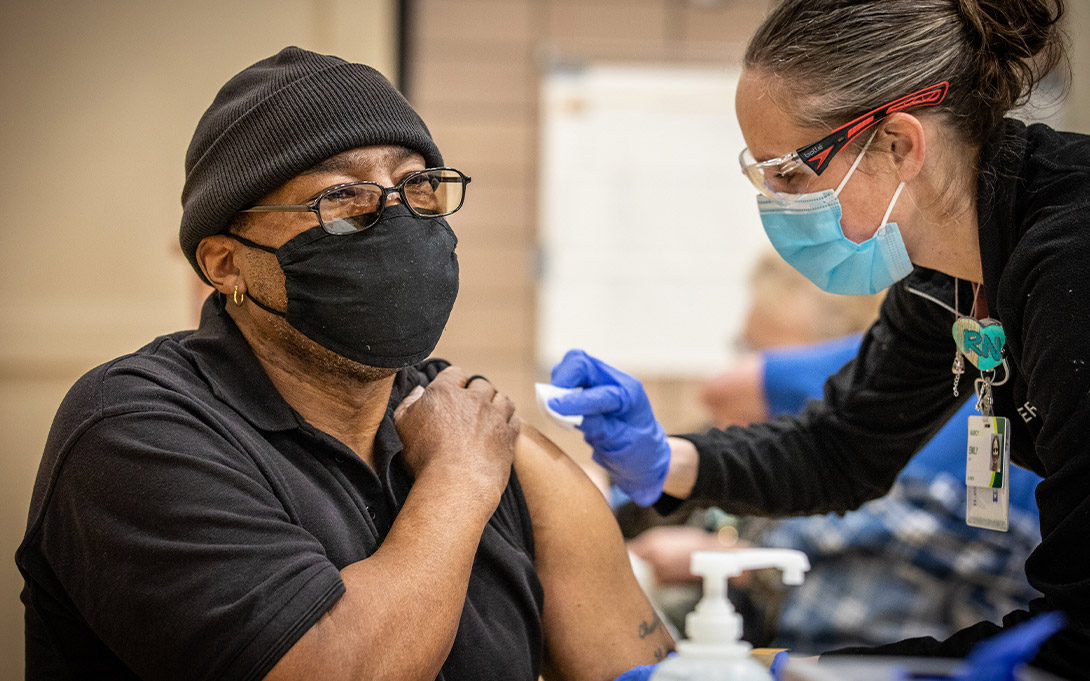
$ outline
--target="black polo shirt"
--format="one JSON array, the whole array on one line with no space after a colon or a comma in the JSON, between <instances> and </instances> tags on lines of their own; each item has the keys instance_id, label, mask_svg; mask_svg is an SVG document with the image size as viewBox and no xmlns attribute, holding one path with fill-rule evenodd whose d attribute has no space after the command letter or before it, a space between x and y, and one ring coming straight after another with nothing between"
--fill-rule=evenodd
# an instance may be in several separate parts
<instances>
[{"instance_id":1,"label":"black polo shirt","mask_svg":"<svg viewBox=\"0 0 1090 681\"><path fill-rule=\"evenodd\" d=\"M223 298L214 293L205 304L199 329L161 337L140 350L92 370L72 388L55 418L35 485L26 534L15 558L25 579L27 678L259 679L345 592L338 570L375 553L412 487L392 418L393 406L414 386L428 383L446 364L436 359L399 372L374 448L374 470L340 442L306 423L279 395L223 306ZM515 473L480 541L455 642L439 679L536 679L540 670L542 591L533 564L531 522ZM415 636L412 621L388 622ZM435 513L458 513L458 508L436 508Z\"/></svg>"}]
</instances>

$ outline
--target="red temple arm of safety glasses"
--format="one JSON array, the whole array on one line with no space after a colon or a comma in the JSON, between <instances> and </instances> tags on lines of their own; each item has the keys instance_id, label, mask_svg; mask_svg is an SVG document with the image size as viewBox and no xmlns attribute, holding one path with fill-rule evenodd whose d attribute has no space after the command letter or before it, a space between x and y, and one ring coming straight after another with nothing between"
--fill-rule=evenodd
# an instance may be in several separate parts
<instances>
[{"instance_id":1,"label":"red temple arm of safety glasses","mask_svg":"<svg viewBox=\"0 0 1090 681\"><path fill-rule=\"evenodd\" d=\"M801 161L819 175L824 171L830 159L864 131L892 113L914 107L935 106L943 101L949 88L949 82L943 81L890 102L863 115L838 128L820 141L797 150Z\"/></svg>"}]
</instances>

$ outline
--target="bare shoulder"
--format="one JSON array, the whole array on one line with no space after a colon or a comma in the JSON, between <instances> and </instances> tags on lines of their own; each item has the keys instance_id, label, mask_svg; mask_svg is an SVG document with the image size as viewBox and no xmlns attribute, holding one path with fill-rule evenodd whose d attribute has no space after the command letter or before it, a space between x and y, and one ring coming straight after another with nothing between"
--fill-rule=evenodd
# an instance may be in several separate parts
<instances>
[{"instance_id":1,"label":"bare shoulder","mask_svg":"<svg viewBox=\"0 0 1090 681\"><path fill-rule=\"evenodd\" d=\"M588 511L595 513L602 511L609 513L608 507L598 489L581 467L558 446L536 428L526 423L522 423L515 454L515 468L526 495L547 498L555 495L565 498L582 500L591 507Z\"/></svg>"}]
</instances>

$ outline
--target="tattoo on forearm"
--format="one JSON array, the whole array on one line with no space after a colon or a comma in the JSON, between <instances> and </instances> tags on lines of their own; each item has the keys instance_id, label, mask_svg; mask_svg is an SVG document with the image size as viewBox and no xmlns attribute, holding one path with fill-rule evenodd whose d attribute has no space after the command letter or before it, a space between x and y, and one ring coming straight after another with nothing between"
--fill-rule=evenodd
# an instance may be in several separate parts
<instances>
[{"instance_id":1,"label":"tattoo on forearm","mask_svg":"<svg viewBox=\"0 0 1090 681\"><path fill-rule=\"evenodd\" d=\"M659 630L661 623L659 619L657 617L651 622L644 621L639 624L639 638L644 639Z\"/></svg>"},{"instance_id":2,"label":"tattoo on forearm","mask_svg":"<svg viewBox=\"0 0 1090 681\"><path fill-rule=\"evenodd\" d=\"M665 651L661 648L655 648L654 654L656 661L660 662L665 659L667 655Z\"/></svg>"}]
</instances>

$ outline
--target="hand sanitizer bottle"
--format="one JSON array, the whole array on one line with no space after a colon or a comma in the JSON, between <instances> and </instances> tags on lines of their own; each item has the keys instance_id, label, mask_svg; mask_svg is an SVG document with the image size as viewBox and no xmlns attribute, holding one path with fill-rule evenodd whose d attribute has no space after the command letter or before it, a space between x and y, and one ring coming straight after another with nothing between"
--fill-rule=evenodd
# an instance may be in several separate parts
<instances>
[{"instance_id":1,"label":"hand sanitizer bottle","mask_svg":"<svg viewBox=\"0 0 1090 681\"><path fill-rule=\"evenodd\" d=\"M782 570L784 584L802 584L804 572L811 568L806 555L799 551L784 549L752 549L720 552L693 552L690 571L703 577L703 596L693 612L686 616L686 632L689 638L677 643L677 655L661 663L651 677L651 681L772 681L772 676L764 666L749 657L752 646L742 640L742 621L727 598L727 579L749 569L778 568Z\"/></svg>"}]
</instances>

